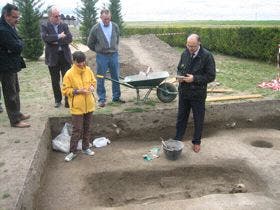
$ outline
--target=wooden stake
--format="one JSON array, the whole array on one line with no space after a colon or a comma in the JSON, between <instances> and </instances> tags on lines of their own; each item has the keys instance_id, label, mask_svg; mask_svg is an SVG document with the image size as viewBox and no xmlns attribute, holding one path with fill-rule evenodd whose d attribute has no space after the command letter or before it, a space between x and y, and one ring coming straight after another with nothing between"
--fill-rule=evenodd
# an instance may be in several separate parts
<instances>
[{"instance_id":1,"label":"wooden stake","mask_svg":"<svg viewBox=\"0 0 280 210\"><path fill-rule=\"evenodd\" d=\"M223 101L232 100L247 99L261 98L264 97L260 94L253 94L251 95L243 95L231 96L215 97L207 98L206 101L209 102Z\"/></svg>"}]
</instances>

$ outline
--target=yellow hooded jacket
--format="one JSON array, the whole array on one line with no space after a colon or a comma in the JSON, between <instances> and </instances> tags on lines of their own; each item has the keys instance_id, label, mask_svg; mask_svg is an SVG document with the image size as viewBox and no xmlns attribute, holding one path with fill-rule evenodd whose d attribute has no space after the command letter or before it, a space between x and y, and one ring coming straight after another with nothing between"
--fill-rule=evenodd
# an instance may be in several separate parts
<instances>
[{"instance_id":1,"label":"yellow hooded jacket","mask_svg":"<svg viewBox=\"0 0 280 210\"><path fill-rule=\"evenodd\" d=\"M70 110L71 114L76 115L80 115L95 111L95 99L93 93L87 94L74 94L74 90L76 90L84 88L88 90L89 90L90 86L94 86L95 89L96 87L96 80L94 75L90 67L86 66L84 68L80 68L75 64L73 64L71 68L67 71L63 79L62 93L63 95L68 97L68 104L69 102Z\"/></svg>"}]
</instances>

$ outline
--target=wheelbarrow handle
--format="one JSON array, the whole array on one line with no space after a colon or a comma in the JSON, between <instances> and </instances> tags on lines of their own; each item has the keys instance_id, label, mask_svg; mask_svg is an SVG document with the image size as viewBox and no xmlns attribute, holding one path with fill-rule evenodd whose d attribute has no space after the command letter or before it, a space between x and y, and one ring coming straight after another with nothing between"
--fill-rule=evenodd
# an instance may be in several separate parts
<instances>
[{"instance_id":1,"label":"wheelbarrow handle","mask_svg":"<svg viewBox=\"0 0 280 210\"><path fill-rule=\"evenodd\" d=\"M130 88L134 88L135 87L129 84L118 81L111 78L109 78L105 76L97 74L96 76L97 78L109 80L117 83L125 86Z\"/></svg>"}]
</instances>

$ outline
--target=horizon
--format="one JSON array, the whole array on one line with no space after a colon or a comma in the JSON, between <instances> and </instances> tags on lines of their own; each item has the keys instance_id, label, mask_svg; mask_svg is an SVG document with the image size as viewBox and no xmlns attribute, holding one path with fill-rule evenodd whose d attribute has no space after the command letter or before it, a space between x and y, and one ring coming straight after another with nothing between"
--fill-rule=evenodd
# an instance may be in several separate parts
<instances>
[{"instance_id":1,"label":"horizon","mask_svg":"<svg viewBox=\"0 0 280 210\"><path fill-rule=\"evenodd\" d=\"M171 4L169 0L141 0L141 4L137 4L139 0L121 0L121 9L124 22L129 22L172 21L201 21L205 20L228 21L232 21L236 20L241 21L275 21L280 20L280 14L278 10L280 7L280 1L278 0L263 1L255 0L248 0L244 2L243 0L228 1L220 0L173 0ZM45 0L42 9L45 9L49 5L55 4L60 9L62 14L76 17L75 8L81 6L80 0L76 0L69 2L69 0L61 0L58 2L55 0ZM108 0L100 0L96 5L97 13L103 5L108 6ZM12 0L8 1L0 0L0 8ZM136 2L137 7L134 6ZM160 9L158 5L161 5Z\"/></svg>"}]
</instances>

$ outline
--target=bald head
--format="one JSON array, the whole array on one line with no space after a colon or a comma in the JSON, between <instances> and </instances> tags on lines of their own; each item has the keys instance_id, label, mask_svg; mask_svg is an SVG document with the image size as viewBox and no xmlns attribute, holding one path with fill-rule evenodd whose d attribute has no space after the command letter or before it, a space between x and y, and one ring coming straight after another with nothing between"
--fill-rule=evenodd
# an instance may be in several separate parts
<instances>
[{"instance_id":1,"label":"bald head","mask_svg":"<svg viewBox=\"0 0 280 210\"><path fill-rule=\"evenodd\" d=\"M190 41L192 40L193 41L197 40L195 41L200 42L200 38L199 35L195 34L192 34L187 37L187 41L191 40Z\"/></svg>"},{"instance_id":2,"label":"bald head","mask_svg":"<svg viewBox=\"0 0 280 210\"><path fill-rule=\"evenodd\" d=\"M195 53L198 49L200 45L201 44L199 35L195 34L190 34L192 35L189 35L187 39L186 46L189 51L191 54Z\"/></svg>"}]
</instances>

